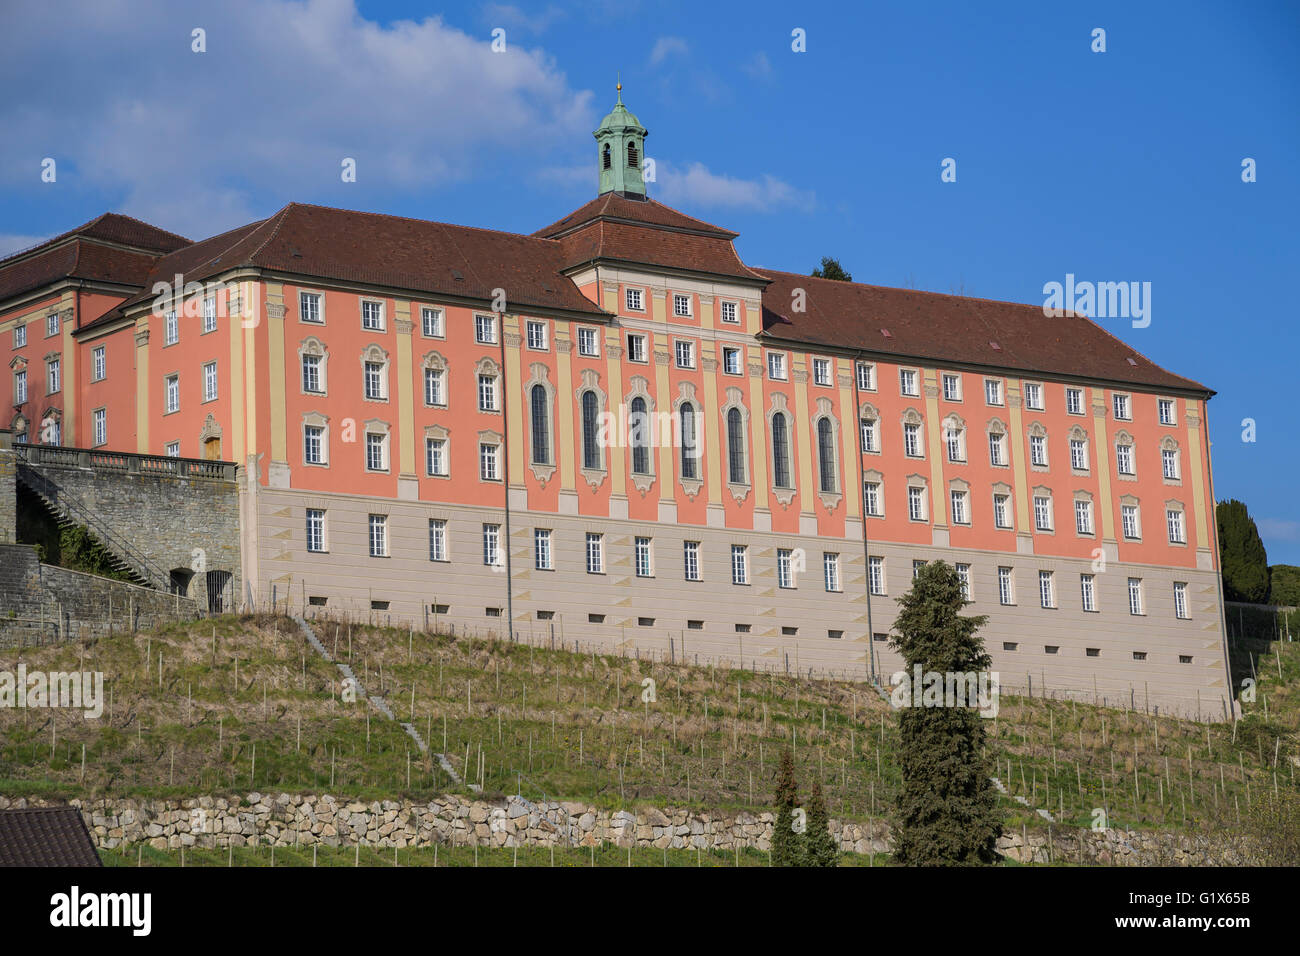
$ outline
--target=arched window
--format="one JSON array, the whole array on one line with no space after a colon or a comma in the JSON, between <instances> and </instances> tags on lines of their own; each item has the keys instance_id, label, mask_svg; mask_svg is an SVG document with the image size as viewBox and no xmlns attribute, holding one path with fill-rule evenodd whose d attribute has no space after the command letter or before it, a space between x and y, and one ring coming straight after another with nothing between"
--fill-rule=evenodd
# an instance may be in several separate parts
<instances>
[{"instance_id":1,"label":"arched window","mask_svg":"<svg viewBox=\"0 0 1300 956\"><path fill-rule=\"evenodd\" d=\"M729 474L729 481L734 484L741 484L745 483L744 450L742 417L739 409L732 407L727 414L727 431Z\"/></svg>"},{"instance_id":2,"label":"arched window","mask_svg":"<svg viewBox=\"0 0 1300 956\"><path fill-rule=\"evenodd\" d=\"M583 393L581 405L582 410L583 448L583 467L592 470L600 470L601 462L597 438L598 432L598 400L594 391L588 390Z\"/></svg>"},{"instance_id":3,"label":"arched window","mask_svg":"<svg viewBox=\"0 0 1300 956\"><path fill-rule=\"evenodd\" d=\"M638 164L638 150L635 141L629 141L627 144L627 164L628 168L637 168Z\"/></svg>"},{"instance_id":4,"label":"arched window","mask_svg":"<svg viewBox=\"0 0 1300 956\"><path fill-rule=\"evenodd\" d=\"M685 479L698 479L697 460L697 449L694 407L689 403L683 403L680 410L681 452L681 477Z\"/></svg>"},{"instance_id":5,"label":"arched window","mask_svg":"<svg viewBox=\"0 0 1300 956\"><path fill-rule=\"evenodd\" d=\"M546 390L542 384L535 384L530 391L532 450L532 461L537 464L550 464L548 416L548 403Z\"/></svg>"},{"instance_id":6,"label":"arched window","mask_svg":"<svg viewBox=\"0 0 1300 956\"><path fill-rule=\"evenodd\" d=\"M836 492L835 469L835 456L833 442L833 427L829 418L822 417L817 423L818 443L818 450L820 469L820 490L825 493L832 493Z\"/></svg>"},{"instance_id":7,"label":"arched window","mask_svg":"<svg viewBox=\"0 0 1300 956\"><path fill-rule=\"evenodd\" d=\"M630 406L630 417L629 426L632 449L632 470L634 474L650 474L649 455L649 424L645 399L638 396L632 399Z\"/></svg>"},{"instance_id":8,"label":"arched window","mask_svg":"<svg viewBox=\"0 0 1300 956\"><path fill-rule=\"evenodd\" d=\"M790 457L788 439L788 423L784 413L778 412L772 417L772 438L774 461L774 485L779 488L792 488L790 477Z\"/></svg>"},{"instance_id":9,"label":"arched window","mask_svg":"<svg viewBox=\"0 0 1300 956\"><path fill-rule=\"evenodd\" d=\"M603 169L609 169L612 167L612 157L610 144L606 143L603 148Z\"/></svg>"}]
</instances>

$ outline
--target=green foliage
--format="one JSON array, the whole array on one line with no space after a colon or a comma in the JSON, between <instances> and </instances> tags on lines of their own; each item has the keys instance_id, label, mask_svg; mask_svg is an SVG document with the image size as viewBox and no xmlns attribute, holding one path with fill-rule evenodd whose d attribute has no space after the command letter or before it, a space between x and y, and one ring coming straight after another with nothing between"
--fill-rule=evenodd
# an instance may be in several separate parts
<instances>
[{"instance_id":1,"label":"green foliage","mask_svg":"<svg viewBox=\"0 0 1300 956\"><path fill-rule=\"evenodd\" d=\"M59 537L60 566L71 569L122 580L127 580L129 576L114 567L105 548L84 526L74 525L62 528Z\"/></svg>"},{"instance_id":2,"label":"green foliage","mask_svg":"<svg viewBox=\"0 0 1300 956\"><path fill-rule=\"evenodd\" d=\"M841 265L837 258L829 257L822 257L820 266L815 268L811 274L814 277L822 278L840 281L852 281L852 276Z\"/></svg>"},{"instance_id":3,"label":"green foliage","mask_svg":"<svg viewBox=\"0 0 1300 956\"><path fill-rule=\"evenodd\" d=\"M1234 499L1218 503L1216 511L1225 600L1252 603L1266 603L1269 595L1269 572L1266 551L1255 524L1243 502Z\"/></svg>"},{"instance_id":4,"label":"green foliage","mask_svg":"<svg viewBox=\"0 0 1300 956\"><path fill-rule=\"evenodd\" d=\"M1300 607L1300 567L1289 565L1274 565L1269 567L1269 586L1270 601L1275 604L1285 606Z\"/></svg>"},{"instance_id":5,"label":"green foliage","mask_svg":"<svg viewBox=\"0 0 1300 956\"><path fill-rule=\"evenodd\" d=\"M995 769L986 754L984 722L976 710L969 707L904 707L899 716L900 737L899 756L903 782L897 798L896 860L907 865L991 864L997 860L995 849L1002 823L990 777ZM910 669L919 664L923 672L962 673L986 671L991 661L977 632L987 617L960 615L964 602L960 580L951 565L934 561L921 569L910 591L899 599L901 609L894 625L899 635L892 641Z\"/></svg>"},{"instance_id":6,"label":"green foliage","mask_svg":"<svg viewBox=\"0 0 1300 956\"><path fill-rule=\"evenodd\" d=\"M772 836L772 866L800 866L802 856L799 835L793 831L793 812L797 804L797 787L795 779L792 753L787 748L782 754L778 771L775 798L776 817Z\"/></svg>"},{"instance_id":7,"label":"green foliage","mask_svg":"<svg viewBox=\"0 0 1300 956\"><path fill-rule=\"evenodd\" d=\"M803 838L803 862L805 866L816 867L835 867L838 863L838 852L836 844L829 830L829 817L819 779L815 780L812 789L807 810L807 828Z\"/></svg>"}]
</instances>

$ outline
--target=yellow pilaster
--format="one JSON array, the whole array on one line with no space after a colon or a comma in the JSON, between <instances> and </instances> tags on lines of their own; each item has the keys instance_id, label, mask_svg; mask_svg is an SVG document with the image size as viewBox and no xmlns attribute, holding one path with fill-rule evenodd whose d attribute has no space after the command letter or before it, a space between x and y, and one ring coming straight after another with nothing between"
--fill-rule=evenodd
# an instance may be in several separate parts
<instances>
[{"instance_id":1,"label":"yellow pilaster","mask_svg":"<svg viewBox=\"0 0 1300 956\"><path fill-rule=\"evenodd\" d=\"M1207 491L1206 472L1201 444L1201 429L1204 421L1203 403L1195 400L1187 400L1187 441L1188 455L1187 468L1192 490L1197 549L1213 549L1213 543L1207 524Z\"/></svg>"},{"instance_id":2,"label":"yellow pilaster","mask_svg":"<svg viewBox=\"0 0 1300 956\"><path fill-rule=\"evenodd\" d=\"M285 310L282 283L268 282L265 286L265 305L268 343L267 347L268 361L270 419L270 450L273 461L287 463L286 383L285 362Z\"/></svg>"},{"instance_id":3,"label":"yellow pilaster","mask_svg":"<svg viewBox=\"0 0 1300 956\"><path fill-rule=\"evenodd\" d=\"M397 377L398 411L398 462L399 476L414 477L416 465L413 386L411 304L409 300L396 299L394 303L394 326L396 333L396 354L395 373Z\"/></svg>"},{"instance_id":4,"label":"yellow pilaster","mask_svg":"<svg viewBox=\"0 0 1300 956\"><path fill-rule=\"evenodd\" d=\"M256 314L256 306L241 295L239 309L233 310L229 323L230 345L230 369L231 417L229 431L231 445L230 454L233 460L241 464L245 463L246 444L244 429L245 401L243 343L244 339L243 326L245 321L252 322Z\"/></svg>"},{"instance_id":5,"label":"yellow pilaster","mask_svg":"<svg viewBox=\"0 0 1300 956\"><path fill-rule=\"evenodd\" d=\"M1010 434L1013 478L1017 520L1017 532L1023 534L1032 532L1034 526L1030 523L1029 492L1025 435L1023 423L1023 416L1019 385L1008 379L1006 385L1007 403L1010 421L1009 428Z\"/></svg>"},{"instance_id":6,"label":"yellow pilaster","mask_svg":"<svg viewBox=\"0 0 1300 956\"><path fill-rule=\"evenodd\" d=\"M247 323L243 330L244 388L244 400L245 410L244 421L245 443L245 455L257 454L259 447L257 423L257 410L256 340L259 323ZM259 308L259 304L255 302L255 297L259 297L261 292L260 284L253 282L241 283L241 298L247 294L249 301L254 303L254 308Z\"/></svg>"},{"instance_id":7,"label":"yellow pilaster","mask_svg":"<svg viewBox=\"0 0 1300 956\"><path fill-rule=\"evenodd\" d=\"M922 369L927 444L930 469L930 480L932 500L932 523L935 528L946 528L948 524L947 492L943 478L944 436L938 401L939 390L936 371L932 369Z\"/></svg>"},{"instance_id":8,"label":"yellow pilaster","mask_svg":"<svg viewBox=\"0 0 1300 956\"><path fill-rule=\"evenodd\" d=\"M136 418L137 452L145 454L150 452L149 441L149 416L151 411L149 369L149 316L145 316L137 320L134 334L136 377Z\"/></svg>"},{"instance_id":9,"label":"yellow pilaster","mask_svg":"<svg viewBox=\"0 0 1300 956\"><path fill-rule=\"evenodd\" d=\"M1092 446L1094 451L1099 484L1099 500L1097 509L1101 515L1103 541L1116 541L1114 508L1111 489L1110 450L1110 440L1107 432L1106 415L1107 408L1104 388L1093 388L1091 394L1093 425Z\"/></svg>"},{"instance_id":10,"label":"yellow pilaster","mask_svg":"<svg viewBox=\"0 0 1300 956\"><path fill-rule=\"evenodd\" d=\"M63 441L68 444L73 444L76 440L78 376L77 371L77 349L73 333L75 328L73 319L75 302L75 293L66 290L62 296L60 304L60 321L63 379L62 386L62 429ZM87 435L86 446L94 443Z\"/></svg>"}]
</instances>

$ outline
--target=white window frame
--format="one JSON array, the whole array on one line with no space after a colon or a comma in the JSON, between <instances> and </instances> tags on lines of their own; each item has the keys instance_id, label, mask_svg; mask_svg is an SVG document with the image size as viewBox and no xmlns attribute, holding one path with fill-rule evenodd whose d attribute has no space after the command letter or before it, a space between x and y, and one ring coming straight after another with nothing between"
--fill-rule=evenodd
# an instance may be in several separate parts
<instances>
[{"instance_id":1,"label":"white window frame","mask_svg":"<svg viewBox=\"0 0 1300 956\"><path fill-rule=\"evenodd\" d=\"M600 354L599 339L596 328L588 326L579 326L577 330L578 338L578 352L580 356L598 358Z\"/></svg>"},{"instance_id":2,"label":"white window frame","mask_svg":"<svg viewBox=\"0 0 1300 956\"><path fill-rule=\"evenodd\" d=\"M677 293L673 293L673 316L677 318L693 318L693 298L690 294Z\"/></svg>"},{"instance_id":3,"label":"white window frame","mask_svg":"<svg viewBox=\"0 0 1300 956\"><path fill-rule=\"evenodd\" d=\"M725 324L738 324L740 323L738 302L726 300L720 300L720 321Z\"/></svg>"},{"instance_id":4,"label":"white window frame","mask_svg":"<svg viewBox=\"0 0 1300 956\"><path fill-rule=\"evenodd\" d=\"M1044 386L1040 383L1026 382L1023 386L1026 409L1031 410L1041 411L1045 410L1044 391Z\"/></svg>"},{"instance_id":5,"label":"white window frame","mask_svg":"<svg viewBox=\"0 0 1300 956\"><path fill-rule=\"evenodd\" d=\"M482 557L483 565L489 567L502 567L503 563L501 551L501 524L484 522L482 526Z\"/></svg>"},{"instance_id":6,"label":"white window frame","mask_svg":"<svg viewBox=\"0 0 1300 956\"><path fill-rule=\"evenodd\" d=\"M747 546L732 544L731 549L732 585L749 585L748 566L748 550Z\"/></svg>"},{"instance_id":7,"label":"white window frame","mask_svg":"<svg viewBox=\"0 0 1300 956\"><path fill-rule=\"evenodd\" d=\"M217 400L219 393L217 361L213 361L204 364L202 368L203 376L203 401L208 402Z\"/></svg>"},{"instance_id":8,"label":"white window frame","mask_svg":"<svg viewBox=\"0 0 1300 956\"><path fill-rule=\"evenodd\" d=\"M483 345L497 345L497 329L496 316L491 314L475 313L475 343Z\"/></svg>"},{"instance_id":9,"label":"white window frame","mask_svg":"<svg viewBox=\"0 0 1300 956\"><path fill-rule=\"evenodd\" d=\"M919 373L916 369L906 368L899 368L899 381L900 395L907 397L919 397L920 393L919 382L920 378Z\"/></svg>"},{"instance_id":10,"label":"white window frame","mask_svg":"<svg viewBox=\"0 0 1300 956\"><path fill-rule=\"evenodd\" d=\"M1007 530L1013 528L1011 502L1011 494L995 493L993 497L994 527L1000 530Z\"/></svg>"},{"instance_id":11,"label":"white window frame","mask_svg":"<svg viewBox=\"0 0 1300 956\"><path fill-rule=\"evenodd\" d=\"M640 288L634 288L630 287L625 289L625 306L627 311L645 313L644 296L644 290Z\"/></svg>"},{"instance_id":12,"label":"white window frame","mask_svg":"<svg viewBox=\"0 0 1300 956\"><path fill-rule=\"evenodd\" d=\"M92 382L102 381L106 376L106 345L99 345L92 348Z\"/></svg>"},{"instance_id":13,"label":"white window frame","mask_svg":"<svg viewBox=\"0 0 1300 956\"><path fill-rule=\"evenodd\" d=\"M165 376L165 413L170 414L180 411L179 373L175 373Z\"/></svg>"},{"instance_id":14,"label":"white window frame","mask_svg":"<svg viewBox=\"0 0 1300 956\"><path fill-rule=\"evenodd\" d=\"M999 566L998 573L999 603L1004 606L1015 606L1014 568L1005 566Z\"/></svg>"},{"instance_id":15,"label":"white window frame","mask_svg":"<svg viewBox=\"0 0 1300 956\"><path fill-rule=\"evenodd\" d=\"M1188 608L1187 582L1174 582L1173 586L1174 592L1174 596L1175 618L1182 620L1186 620L1190 619L1190 614Z\"/></svg>"},{"instance_id":16,"label":"white window frame","mask_svg":"<svg viewBox=\"0 0 1300 956\"><path fill-rule=\"evenodd\" d=\"M366 331L386 331L386 304L381 300L362 298L359 304L361 323L361 328Z\"/></svg>"},{"instance_id":17,"label":"white window frame","mask_svg":"<svg viewBox=\"0 0 1300 956\"><path fill-rule=\"evenodd\" d=\"M1181 509L1167 508L1166 513L1168 538L1170 544L1187 544L1185 515Z\"/></svg>"},{"instance_id":18,"label":"white window frame","mask_svg":"<svg viewBox=\"0 0 1300 956\"><path fill-rule=\"evenodd\" d=\"M1132 421L1132 407L1131 396L1126 393L1116 393L1112 395L1112 406L1115 420L1120 421Z\"/></svg>"},{"instance_id":19,"label":"white window frame","mask_svg":"<svg viewBox=\"0 0 1300 956\"><path fill-rule=\"evenodd\" d=\"M431 561L445 562L449 560L448 553L447 519L429 519L429 553Z\"/></svg>"},{"instance_id":20,"label":"white window frame","mask_svg":"<svg viewBox=\"0 0 1300 956\"><path fill-rule=\"evenodd\" d=\"M526 320L526 343L529 350L547 352L549 344L547 331L547 323L540 320Z\"/></svg>"},{"instance_id":21,"label":"white window frame","mask_svg":"<svg viewBox=\"0 0 1300 956\"><path fill-rule=\"evenodd\" d=\"M488 481L495 482L500 481L499 444L492 442L479 442L480 481Z\"/></svg>"},{"instance_id":22,"label":"white window frame","mask_svg":"<svg viewBox=\"0 0 1300 956\"><path fill-rule=\"evenodd\" d=\"M364 442L365 466L367 472L385 472L389 471L388 462L388 433L379 431L366 431Z\"/></svg>"},{"instance_id":23,"label":"white window frame","mask_svg":"<svg viewBox=\"0 0 1300 956\"><path fill-rule=\"evenodd\" d=\"M677 339L674 342L674 355L676 367L682 369L695 369L695 353L693 340Z\"/></svg>"},{"instance_id":24,"label":"white window frame","mask_svg":"<svg viewBox=\"0 0 1300 956\"><path fill-rule=\"evenodd\" d=\"M953 402L958 402L962 401L962 389L961 387L962 379L960 375L953 373L943 373L942 378L943 396L945 400Z\"/></svg>"},{"instance_id":25,"label":"white window frame","mask_svg":"<svg viewBox=\"0 0 1300 956\"><path fill-rule=\"evenodd\" d=\"M1176 425L1176 402L1172 399L1158 399L1158 419L1160 424L1166 426L1172 426ZM1164 413L1168 410L1168 416Z\"/></svg>"},{"instance_id":26,"label":"white window frame","mask_svg":"<svg viewBox=\"0 0 1300 956\"><path fill-rule=\"evenodd\" d=\"M327 549L325 542L326 509L314 508L305 508L305 528L306 548L309 553L325 553Z\"/></svg>"},{"instance_id":27,"label":"white window frame","mask_svg":"<svg viewBox=\"0 0 1300 956\"><path fill-rule=\"evenodd\" d=\"M328 465L326 451L326 425L305 424L303 431L303 458L304 464L317 465Z\"/></svg>"},{"instance_id":28,"label":"white window frame","mask_svg":"<svg viewBox=\"0 0 1300 956\"><path fill-rule=\"evenodd\" d=\"M431 477L449 477L448 447L449 441L446 437L426 436L425 451L426 476Z\"/></svg>"},{"instance_id":29,"label":"white window frame","mask_svg":"<svg viewBox=\"0 0 1300 956\"><path fill-rule=\"evenodd\" d=\"M824 587L827 593L837 593L842 590L841 583L839 562L840 554L836 552L823 552Z\"/></svg>"},{"instance_id":30,"label":"white window frame","mask_svg":"<svg viewBox=\"0 0 1300 956\"><path fill-rule=\"evenodd\" d=\"M787 352L768 351L767 356L768 376L770 380L783 382L788 380L788 373Z\"/></svg>"},{"instance_id":31,"label":"white window frame","mask_svg":"<svg viewBox=\"0 0 1300 956\"><path fill-rule=\"evenodd\" d=\"M1040 598L1040 606L1045 609L1056 609L1053 571L1038 570Z\"/></svg>"},{"instance_id":32,"label":"white window frame","mask_svg":"<svg viewBox=\"0 0 1300 956\"><path fill-rule=\"evenodd\" d=\"M887 594L887 590L885 570L885 557L872 555L868 560L868 573L870 594L874 596L883 596Z\"/></svg>"},{"instance_id":33,"label":"white window frame","mask_svg":"<svg viewBox=\"0 0 1300 956\"><path fill-rule=\"evenodd\" d=\"M684 579L688 581L702 581L702 571L700 559L700 549L701 543L697 541L685 540L683 544Z\"/></svg>"},{"instance_id":34,"label":"white window frame","mask_svg":"<svg viewBox=\"0 0 1300 956\"><path fill-rule=\"evenodd\" d=\"M552 542L552 529L534 528L534 561L536 570L554 570Z\"/></svg>"},{"instance_id":35,"label":"white window frame","mask_svg":"<svg viewBox=\"0 0 1300 956\"><path fill-rule=\"evenodd\" d=\"M106 444L106 410L102 408L92 410L92 446L100 446Z\"/></svg>"},{"instance_id":36,"label":"white window frame","mask_svg":"<svg viewBox=\"0 0 1300 956\"><path fill-rule=\"evenodd\" d=\"M389 557L387 529L387 515L368 514L368 540L369 556L374 557Z\"/></svg>"},{"instance_id":37,"label":"white window frame","mask_svg":"<svg viewBox=\"0 0 1300 956\"><path fill-rule=\"evenodd\" d=\"M1067 413L1073 415L1085 415L1084 393L1082 388L1070 387L1065 388Z\"/></svg>"},{"instance_id":38,"label":"white window frame","mask_svg":"<svg viewBox=\"0 0 1300 956\"><path fill-rule=\"evenodd\" d=\"M650 578L654 576L653 538L645 536L634 536L634 568L635 576L641 578Z\"/></svg>"},{"instance_id":39,"label":"white window frame","mask_svg":"<svg viewBox=\"0 0 1300 956\"><path fill-rule=\"evenodd\" d=\"M1049 532L1054 530L1052 497L1048 495L1033 495L1033 502L1035 530L1041 532Z\"/></svg>"},{"instance_id":40,"label":"white window frame","mask_svg":"<svg viewBox=\"0 0 1300 956\"><path fill-rule=\"evenodd\" d=\"M588 574L604 574L604 565L603 534L599 533L587 532L585 537L586 569Z\"/></svg>"},{"instance_id":41,"label":"white window frame","mask_svg":"<svg viewBox=\"0 0 1300 956\"><path fill-rule=\"evenodd\" d=\"M778 585L779 589L795 589L793 569L793 550L786 548L777 548L777 565Z\"/></svg>"},{"instance_id":42,"label":"white window frame","mask_svg":"<svg viewBox=\"0 0 1300 956\"><path fill-rule=\"evenodd\" d=\"M1094 527L1092 505L1090 500L1080 498L1075 500L1076 534L1084 536L1094 536Z\"/></svg>"},{"instance_id":43,"label":"white window frame","mask_svg":"<svg viewBox=\"0 0 1300 956\"><path fill-rule=\"evenodd\" d=\"M815 385L829 387L833 385L833 379L831 371L831 359L815 357L813 360L813 379Z\"/></svg>"},{"instance_id":44,"label":"white window frame","mask_svg":"<svg viewBox=\"0 0 1300 956\"><path fill-rule=\"evenodd\" d=\"M927 520L925 507L926 489L922 487L913 485L908 487L908 508L909 520L923 522Z\"/></svg>"},{"instance_id":45,"label":"white window frame","mask_svg":"<svg viewBox=\"0 0 1300 956\"><path fill-rule=\"evenodd\" d=\"M628 360L632 362L641 363L648 363L647 342L646 335L641 333L630 333L627 335L628 351Z\"/></svg>"},{"instance_id":46,"label":"white window frame","mask_svg":"<svg viewBox=\"0 0 1300 956\"><path fill-rule=\"evenodd\" d=\"M1005 404L1003 385L1002 379L986 378L984 383L986 404L995 407L1003 407Z\"/></svg>"},{"instance_id":47,"label":"white window frame","mask_svg":"<svg viewBox=\"0 0 1300 956\"><path fill-rule=\"evenodd\" d=\"M1142 592L1142 579L1135 577L1128 577L1127 583L1129 602L1129 608L1131 616L1143 616L1145 612L1144 609L1144 596Z\"/></svg>"},{"instance_id":48,"label":"white window frame","mask_svg":"<svg viewBox=\"0 0 1300 956\"><path fill-rule=\"evenodd\" d=\"M325 320L324 315L325 302L323 293L311 291L299 290L299 315L300 321L311 324L324 324ZM315 305L314 311L309 305L309 301L314 301ZM314 312L315 318L311 317Z\"/></svg>"},{"instance_id":49,"label":"white window frame","mask_svg":"<svg viewBox=\"0 0 1300 956\"><path fill-rule=\"evenodd\" d=\"M1096 612L1096 598L1095 575L1090 573L1080 573L1080 582L1081 609L1086 612Z\"/></svg>"}]
</instances>

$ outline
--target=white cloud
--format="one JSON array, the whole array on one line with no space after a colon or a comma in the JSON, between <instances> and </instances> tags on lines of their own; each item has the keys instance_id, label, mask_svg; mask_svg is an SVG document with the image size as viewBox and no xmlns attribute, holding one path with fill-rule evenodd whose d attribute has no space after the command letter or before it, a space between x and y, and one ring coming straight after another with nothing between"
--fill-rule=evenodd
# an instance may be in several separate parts
<instances>
[{"instance_id":1,"label":"white cloud","mask_svg":"<svg viewBox=\"0 0 1300 956\"><path fill-rule=\"evenodd\" d=\"M749 61L742 65L742 70L752 77L759 79L766 79L772 74L772 66L765 52L760 51L753 56Z\"/></svg>"},{"instance_id":2,"label":"white cloud","mask_svg":"<svg viewBox=\"0 0 1300 956\"><path fill-rule=\"evenodd\" d=\"M659 161L657 172L659 190L667 203L674 204L737 208L767 211L782 207L793 207L807 212L815 206L815 194L801 190L775 177L766 174L754 179L744 179L710 172L702 163L695 162L682 169Z\"/></svg>"},{"instance_id":3,"label":"white cloud","mask_svg":"<svg viewBox=\"0 0 1300 956\"><path fill-rule=\"evenodd\" d=\"M1271 518L1262 518L1255 522L1261 538L1277 541L1300 541L1300 521Z\"/></svg>"},{"instance_id":4,"label":"white cloud","mask_svg":"<svg viewBox=\"0 0 1300 956\"><path fill-rule=\"evenodd\" d=\"M650 55L650 65L658 65L672 55L685 55L689 49L685 40L679 37L671 36L664 36L657 39Z\"/></svg>"},{"instance_id":5,"label":"white cloud","mask_svg":"<svg viewBox=\"0 0 1300 956\"><path fill-rule=\"evenodd\" d=\"M565 16L564 9L554 5L548 5L544 10L530 14L511 4L489 3L483 9L483 20L492 26L502 26L508 30L515 29L534 34L540 34L546 31L552 24Z\"/></svg>"},{"instance_id":6,"label":"white cloud","mask_svg":"<svg viewBox=\"0 0 1300 956\"><path fill-rule=\"evenodd\" d=\"M198 11L158 0L81 0L77 3L20 6L8 11L0 43L0 83L23 94L0 101L0 186L27 186L38 176L40 156L59 159L59 185L118 197L113 207L183 234L201 238L267 214L293 198L352 206L373 205L370 194L446 187L478 175L508 176L589 133L595 113L590 92L574 90L548 54L510 42L506 53L492 53L490 31L473 36L436 18L380 24L362 18L352 0L233 0ZM357 160L358 183L340 189L340 163L346 156ZM62 48L77 51L51 70L47 44L56 35ZM191 52L191 29L206 29L207 53Z\"/></svg>"},{"instance_id":7,"label":"white cloud","mask_svg":"<svg viewBox=\"0 0 1300 956\"><path fill-rule=\"evenodd\" d=\"M33 247L47 240L50 236L36 236L13 234L0 234L0 258L4 258Z\"/></svg>"}]
</instances>

